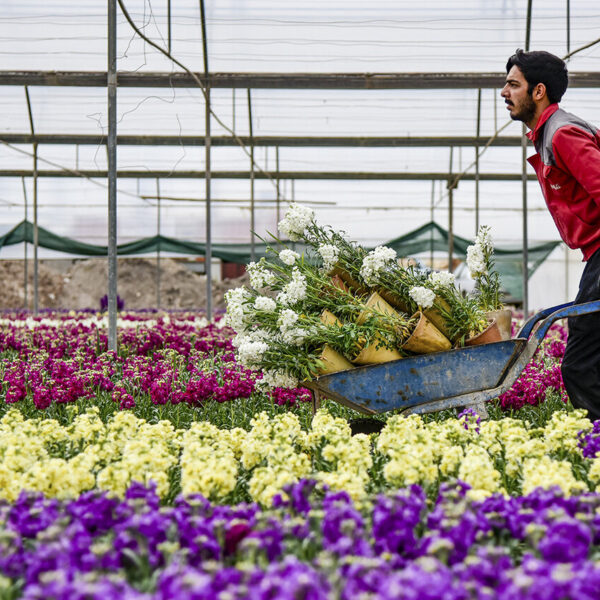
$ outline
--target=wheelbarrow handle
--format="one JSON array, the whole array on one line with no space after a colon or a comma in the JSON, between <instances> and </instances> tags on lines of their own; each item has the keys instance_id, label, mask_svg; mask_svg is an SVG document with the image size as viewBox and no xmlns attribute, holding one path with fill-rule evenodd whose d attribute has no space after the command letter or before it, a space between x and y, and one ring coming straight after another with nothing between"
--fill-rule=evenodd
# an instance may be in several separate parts
<instances>
[{"instance_id":1,"label":"wheelbarrow handle","mask_svg":"<svg viewBox=\"0 0 600 600\"><path fill-rule=\"evenodd\" d=\"M545 309L544 309L532 316L526 321L515 337L518 338L529 338L530 334L534 327L540 320L544 319L553 313L559 310L572 306L574 302L570 302Z\"/></svg>"}]
</instances>

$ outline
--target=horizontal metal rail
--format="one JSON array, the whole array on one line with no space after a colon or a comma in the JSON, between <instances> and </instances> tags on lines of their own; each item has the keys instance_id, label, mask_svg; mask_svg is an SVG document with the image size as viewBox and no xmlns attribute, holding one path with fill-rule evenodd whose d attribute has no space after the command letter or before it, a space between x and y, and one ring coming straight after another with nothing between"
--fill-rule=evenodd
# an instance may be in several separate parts
<instances>
[{"instance_id":1,"label":"horizontal metal rail","mask_svg":"<svg viewBox=\"0 0 600 600\"><path fill-rule=\"evenodd\" d=\"M486 146L490 137L460 136L407 136L403 137L385 136L254 136L252 141L254 146L273 147L445 147L450 146L463 147ZM48 134L10 133L0 133L0 140L14 144L65 145L106 145L106 136L94 134ZM205 137L201 135L117 135L117 145L144 146L205 146ZM520 147L522 142L520 136L502 136L494 139L490 145L501 147ZM239 146L239 142L231 136L216 136L211 138L211 146ZM243 145L250 146L250 138L247 136L238 136Z\"/></svg>"},{"instance_id":2,"label":"horizontal metal rail","mask_svg":"<svg viewBox=\"0 0 600 600\"><path fill-rule=\"evenodd\" d=\"M413 73L228 73L210 73L209 78L210 88L278 89L459 89L500 88L504 85L505 73L452 72L446 73L423 72ZM105 71L0 71L0 85L23 86L62 86L85 87L106 87L107 75ZM183 72L172 73L164 72L121 72L117 74L118 87L175 88L195 88L199 85L190 74ZM600 87L600 71L569 73L569 86L587 88ZM195 73L199 80L205 85L206 78L204 73Z\"/></svg>"},{"instance_id":3,"label":"horizontal metal rail","mask_svg":"<svg viewBox=\"0 0 600 600\"><path fill-rule=\"evenodd\" d=\"M274 178L292 180L426 180L455 181L457 175L444 172L361 172L339 171L295 171L261 172L256 171L254 175L256 179ZM141 170L118 170L117 177L121 179L127 178L142 179L152 178L177 179L202 179L206 176L204 171ZM76 171L54 170L39 170L36 175L41 178L73 178L77 177L96 178L107 178L107 170L80 170ZM479 173L479 181L521 181L523 176L519 173ZM220 179L250 179L250 171L211 171L211 178ZM0 171L0 177L33 177L33 171L28 169L5 169ZM476 176L473 172L461 176L462 181L475 180ZM528 174L528 180L537 181L535 174Z\"/></svg>"}]
</instances>

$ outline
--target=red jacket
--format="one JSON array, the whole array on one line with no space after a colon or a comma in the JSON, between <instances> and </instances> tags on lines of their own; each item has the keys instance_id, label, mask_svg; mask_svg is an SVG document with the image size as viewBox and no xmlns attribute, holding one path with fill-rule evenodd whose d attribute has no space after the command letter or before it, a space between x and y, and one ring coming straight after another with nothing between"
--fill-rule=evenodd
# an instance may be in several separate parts
<instances>
[{"instance_id":1,"label":"red jacket","mask_svg":"<svg viewBox=\"0 0 600 600\"><path fill-rule=\"evenodd\" d=\"M543 192L547 205L562 238L570 248L581 248L585 262L600 248L600 131L585 121L560 109L556 103L546 108L540 117L534 130L527 134L534 144L538 154L527 159L535 170Z\"/></svg>"}]
</instances>

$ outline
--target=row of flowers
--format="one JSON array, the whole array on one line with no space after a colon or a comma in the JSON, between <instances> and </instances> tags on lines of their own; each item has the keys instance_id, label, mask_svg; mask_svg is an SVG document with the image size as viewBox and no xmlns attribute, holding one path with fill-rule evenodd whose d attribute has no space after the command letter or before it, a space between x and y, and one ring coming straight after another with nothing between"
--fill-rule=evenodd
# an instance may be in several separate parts
<instances>
[{"instance_id":1,"label":"row of flowers","mask_svg":"<svg viewBox=\"0 0 600 600\"><path fill-rule=\"evenodd\" d=\"M469 498L481 499L497 492L507 495L527 494L538 487L558 486L567 494L597 489L600 483L599 433L580 412L556 411L544 427L535 427L525 420L508 418L481 422L468 410L458 419L426 423L418 416L390 418L379 435L352 435L347 421L318 410L308 431L304 431L297 416L287 411L270 419L265 412L254 417L251 429L221 429L207 422L196 422L187 429L175 429L169 420L151 424L127 411L119 412L105 423L99 418L97 408L75 416L70 424L64 426L52 419L25 419L20 411L12 409L0 421L0 497L14 501L22 490L34 490L59 498L71 498L91 489L103 489L122 496L133 481L156 484L159 496L168 501L178 493L199 493L220 503L252 500L268 507L285 486L305 478L312 478L336 490L344 490L358 502L374 491L417 484L434 491L443 483L458 479L470 485Z\"/></svg>"},{"instance_id":2,"label":"row of flowers","mask_svg":"<svg viewBox=\"0 0 600 600\"><path fill-rule=\"evenodd\" d=\"M205 319L182 315L177 320L165 315L155 318L142 315L130 315L119 324L119 354L107 353L107 337L102 318L86 315L54 315L48 318L17 318L3 323L0 329L0 371L4 401L15 404L29 399L39 409L80 400L92 400L102 393L108 394L120 409L134 408L143 399L157 405L186 403L194 407L211 400L221 402L250 397L256 390L256 382L262 375L238 364L233 356L232 332L220 322L209 326ZM309 399L307 389L276 389L271 392L272 399L279 404L291 404Z\"/></svg>"},{"instance_id":3,"label":"row of flowers","mask_svg":"<svg viewBox=\"0 0 600 600\"><path fill-rule=\"evenodd\" d=\"M122 501L105 493L89 492L69 501L58 501L24 491L13 503L0 505L0 586L4 597L33 599L64 598L162 600L170 599L227 598L343 600L363 597L377 599L517 600L535 598L596 599L600 594L600 570L597 563L600 538L600 494L566 497L557 490L538 490L518 499L495 495L483 501L468 500L468 486L462 483L442 487L438 496L428 500L424 489L415 485L384 495L373 496L360 507L345 493L331 491L312 480L302 480L276 497L272 509L262 509L253 503L219 507L198 495L179 496L172 507L162 507L152 488L132 483Z\"/></svg>"}]
</instances>

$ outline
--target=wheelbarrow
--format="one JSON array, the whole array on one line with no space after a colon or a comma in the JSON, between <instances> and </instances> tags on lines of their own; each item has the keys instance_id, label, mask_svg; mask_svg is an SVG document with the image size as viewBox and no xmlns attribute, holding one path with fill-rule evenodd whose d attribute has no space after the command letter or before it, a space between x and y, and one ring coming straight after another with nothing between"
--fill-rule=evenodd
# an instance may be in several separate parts
<instances>
[{"instance_id":1,"label":"wheelbarrow","mask_svg":"<svg viewBox=\"0 0 600 600\"><path fill-rule=\"evenodd\" d=\"M321 376L305 384L313 394L313 406L315 410L319 407L321 395L364 414L372 415L393 410L401 411L404 415L429 413L451 408L474 405L499 396L510 388L534 354L552 324L562 318L580 316L600 311L600 300L581 304L567 303L542 310L528 320L513 339L493 343L410 357L381 364L364 366Z\"/></svg>"}]
</instances>

